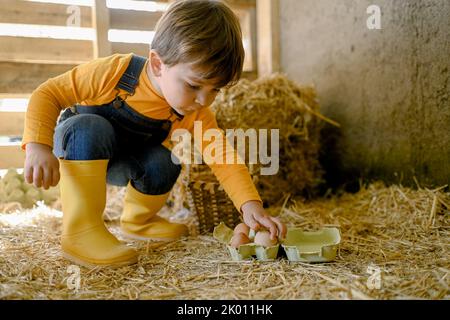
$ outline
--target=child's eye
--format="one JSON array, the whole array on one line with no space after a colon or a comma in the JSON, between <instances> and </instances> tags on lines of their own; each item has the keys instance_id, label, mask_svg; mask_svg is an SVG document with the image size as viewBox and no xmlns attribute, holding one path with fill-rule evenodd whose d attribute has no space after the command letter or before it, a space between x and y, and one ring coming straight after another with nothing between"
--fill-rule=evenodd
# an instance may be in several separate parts
<instances>
[{"instance_id":1,"label":"child's eye","mask_svg":"<svg viewBox=\"0 0 450 320\"><path fill-rule=\"evenodd\" d=\"M199 90L200 88L200 86L192 85L188 83L185 84L191 89L194 90Z\"/></svg>"},{"instance_id":2,"label":"child's eye","mask_svg":"<svg viewBox=\"0 0 450 320\"><path fill-rule=\"evenodd\" d=\"M221 90L221 88L217 88L213 89L215 92L220 92Z\"/></svg>"}]
</instances>

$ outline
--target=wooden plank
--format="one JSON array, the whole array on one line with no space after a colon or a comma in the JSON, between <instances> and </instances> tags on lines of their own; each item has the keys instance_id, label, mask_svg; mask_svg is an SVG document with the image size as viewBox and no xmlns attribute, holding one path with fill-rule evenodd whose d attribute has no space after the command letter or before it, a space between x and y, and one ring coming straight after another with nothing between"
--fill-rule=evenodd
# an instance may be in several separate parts
<instances>
[{"instance_id":1,"label":"wooden plank","mask_svg":"<svg viewBox=\"0 0 450 320\"><path fill-rule=\"evenodd\" d=\"M108 31L110 27L110 19L109 10L106 5L106 0L95 0L94 5L92 8L92 13L93 21L92 25L96 32L96 41L94 41L93 54L94 58L109 56L111 53L111 44L108 40Z\"/></svg>"},{"instance_id":2,"label":"wooden plank","mask_svg":"<svg viewBox=\"0 0 450 320\"><path fill-rule=\"evenodd\" d=\"M0 136L22 136L24 127L25 116L25 112L0 112Z\"/></svg>"},{"instance_id":3,"label":"wooden plank","mask_svg":"<svg viewBox=\"0 0 450 320\"><path fill-rule=\"evenodd\" d=\"M247 6L247 7L251 6L255 7L256 3L260 0L224 0L225 3L230 6ZM165 3L169 2L170 3L174 1L172 0L156 0L156 2L161 2ZM149 1L147 0L136 0L139 1Z\"/></svg>"},{"instance_id":4,"label":"wooden plank","mask_svg":"<svg viewBox=\"0 0 450 320\"><path fill-rule=\"evenodd\" d=\"M149 45L147 44L126 43L112 43L112 49L113 53L134 53L138 55L140 55L144 57L148 57L149 51Z\"/></svg>"},{"instance_id":5,"label":"wooden plank","mask_svg":"<svg viewBox=\"0 0 450 320\"><path fill-rule=\"evenodd\" d=\"M245 53L245 58L244 62L243 71L250 71L255 70L256 66L257 65L253 62L257 60L254 55L256 44L256 37L252 37L254 36L256 30L255 9L249 8L245 9L235 9L234 11L239 19L241 27L244 45Z\"/></svg>"},{"instance_id":6,"label":"wooden plank","mask_svg":"<svg viewBox=\"0 0 450 320\"><path fill-rule=\"evenodd\" d=\"M0 12L0 23L36 24L43 25L73 26L77 25L70 24L75 20L70 19L74 12L69 10L70 5L23 1L13 0L0 0L0 7L2 8ZM84 6L75 6L79 11L79 23L78 27L92 27L91 8Z\"/></svg>"},{"instance_id":7,"label":"wooden plank","mask_svg":"<svg viewBox=\"0 0 450 320\"><path fill-rule=\"evenodd\" d=\"M77 64L92 60L93 56L93 42L86 40L66 40L46 38L12 37L6 36L0 36L0 61L28 62L39 63Z\"/></svg>"},{"instance_id":8,"label":"wooden plank","mask_svg":"<svg viewBox=\"0 0 450 320\"><path fill-rule=\"evenodd\" d=\"M246 8L251 7L255 7L257 2L260 0L224 0L225 3L229 6L233 8L234 7ZM160 2L165 3L169 2L169 4L175 1L171 0L156 0L156 2ZM139 1L149 1L147 0L136 0Z\"/></svg>"},{"instance_id":9,"label":"wooden plank","mask_svg":"<svg viewBox=\"0 0 450 320\"><path fill-rule=\"evenodd\" d=\"M252 67L251 71L256 73L257 71L257 32L256 11L256 7L252 7L254 8L249 8L248 11L250 15L250 34L252 46Z\"/></svg>"},{"instance_id":10,"label":"wooden plank","mask_svg":"<svg viewBox=\"0 0 450 320\"><path fill-rule=\"evenodd\" d=\"M7 94L29 94L41 84L50 78L57 76L75 67L75 64L65 65L67 64L44 64L28 63L6 62L0 62L0 70L2 70L0 80L0 95Z\"/></svg>"},{"instance_id":11,"label":"wooden plank","mask_svg":"<svg viewBox=\"0 0 450 320\"><path fill-rule=\"evenodd\" d=\"M20 144L16 144L12 145L0 145L0 169L7 169L11 167L18 168L23 168L24 166L25 155L25 151L21 150Z\"/></svg>"},{"instance_id":12,"label":"wooden plank","mask_svg":"<svg viewBox=\"0 0 450 320\"><path fill-rule=\"evenodd\" d=\"M256 2L257 22L257 43L258 41L257 55L258 63L257 61L258 75L261 76L266 75L280 70L279 34L279 4L278 0L259 0Z\"/></svg>"},{"instance_id":13,"label":"wooden plank","mask_svg":"<svg viewBox=\"0 0 450 320\"><path fill-rule=\"evenodd\" d=\"M156 12L140 11L130 10L114 9L110 9L110 28L113 29L138 30L150 31L154 30L157 22L162 15L163 12Z\"/></svg>"},{"instance_id":14,"label":"wooden plank","mask_svg":"<svg viewBox=\"0 0 450 320\"><path fill-rule=\"evenodd\" d=\"M5 99L26 98L28 99L29 98L31 94L19 93L1 93L0 91L0 99Z\"/></svg>"},{"instance_id":15,"label":"wooden plank","mask_svg":"<svg viewBox=\"0 0 450 320\"><path fill-rule=\"evenodd\" d=\"M224 2L232 8L248 8L255 7L257 2L260 0L225 0Z\"/></svg>"}]
</instances>

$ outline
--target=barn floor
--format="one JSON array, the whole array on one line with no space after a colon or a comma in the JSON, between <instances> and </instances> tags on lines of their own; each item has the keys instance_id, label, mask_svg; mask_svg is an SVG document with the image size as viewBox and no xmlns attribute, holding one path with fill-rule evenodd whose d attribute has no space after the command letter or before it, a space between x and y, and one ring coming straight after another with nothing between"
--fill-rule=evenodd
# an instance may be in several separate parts
<instances>
[{"instance_id":1,"label":"barn floor","mask_svg":"<svg viewBox=\"0 0 450 320\"><path fill-rule=\"evenodd\" d=\"M342 241L336 262L325 264L290 263L285 259L280 259L275 262L232 262L224 246L210 236L189 237L177 242L167 243L131 243L139 248L141 256L138 264L113 270L107 269L78 269L60 256L59 242L61 219L61 213L42 205L31 210L0 214L0 299L284 299L450 299L450 234L449 225L450 194L438 189L432 190L424 189L414 190L395 185L388 187L376 182L354 194L344 194L306 203L300 200L293 200L285 207L272 209L273 213L281 212L281 217L288 225L311 229L327 225L340 226ZM117 223L113 221L108 223L111 230L117 234ZM80 281L78 291L75 280L78 270Z\"/></svg>"}]
</instances>

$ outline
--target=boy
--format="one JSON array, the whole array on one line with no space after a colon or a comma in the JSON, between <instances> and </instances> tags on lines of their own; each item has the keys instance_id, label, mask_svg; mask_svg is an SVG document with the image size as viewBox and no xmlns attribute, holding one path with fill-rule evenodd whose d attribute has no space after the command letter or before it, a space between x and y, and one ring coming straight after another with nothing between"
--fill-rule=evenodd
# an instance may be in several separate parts
<instances>
[{"instance_id":1,"label":"boy","mask_svg":"<svg viewBox=\"0 0 450 320\"><path fill-rule=\"evenodd\" d=\"M22 148L26 149L24 174L27 181L45 189L60 182L63 217L61 246L65 258L82 265L125 265L137 262L137 252L120 242L105 227L102 217L106 199L106 182L126 187L123 212L120 221L123 234L141 240L175 240L187 234L187 226L169 222L157 216L157 212L162 208L180 172L180 166L171 161L171 153L168 149L171 133L178 128L193 130L194 121L202 121L203 130L218 127L210 107L221 87L237 82L241 74L244 56L239 22L230 9L220 1L195 0L174 2L158 23L148 59L129 54L117 54L81 65L57 77L50 79L35 90L31 96L27 112ZM242 213L244 222L253 229L263 226L269 229L273 238L285 236L286 227L279 219L269 216L265 211L245 165L231 164L212 164L211 168L238 210ZM71 106L60 117L55 129L55 123L62 110Z\"/></svg>"}]
</instances>

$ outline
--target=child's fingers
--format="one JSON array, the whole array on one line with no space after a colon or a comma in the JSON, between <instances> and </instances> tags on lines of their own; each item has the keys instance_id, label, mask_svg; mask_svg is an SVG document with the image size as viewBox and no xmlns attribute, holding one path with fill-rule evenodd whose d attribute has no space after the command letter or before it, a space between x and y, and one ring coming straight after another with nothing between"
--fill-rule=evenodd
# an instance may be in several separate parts
<instances>
[{"instance_id":1,"label":"child's fingers","mask_svg":"<svg viewBox=\"0 0 450 320\"><path fill-rule=\"evenodd\" d=\"M43 171L43 184L42 184L44 189L47 190L51 184L52 182L53 177L52 176L52 170L49 168L44 168Z\"/></svg>"},{"instance_id":2,"label":"child's fingers","mask_svg":"<svg viewBox=\"0 0 450 320\"><path fill-rule=\"evenodd\" d=\"M270 231L271 237L272 240L276 240L277 238L278 233L277 224L274 223L269 216L262 216L259 220L260 223Z\"/></svg>"},{"instance_id":3,"label":"child's fingers","mask_svg":"<svg viewBox=\"0 0 450 320\"><path fill-rule=\"evenodd\" d=\"M248 215L250 216L247 216L244 222L248 226L252 229L256 231L259 230L260 226L258 222L254 219L253 215Z\"/></svg>"},{"instance_id":4,"label":"child's fingers","mask_svg":"<svg viewBox=\"0 0 450 320\"><path fill-rule=\"evenodd\" d=\"M33 182L33 167L27 166L26 164L24 171L24 176L27 183L32 184Z\"/></svg>"},{"instance_id":5,"label":"child's fingers","mask_svg":"<svg viewBox=\"0 0 450 320\"><path fill-rule=\"evenodd\" d=\"M280 238L283 239L286 237L287 229L285 225L281 221L278 217L271 217L272 221L277 225L279 233Z\"/></svg>"},{"instance_id":6,"label":"child's fingers","mask_svg":"<svg viewBox=\"0 0 450 320\"><path fill-rule=\"evenodd\" d=\"M40 167L37 167L33 168L33 177L34 185L38 188L40 188L42 185L42 179L43 175L42 172L42 168Z\"/></svg>"}]
</instances>

